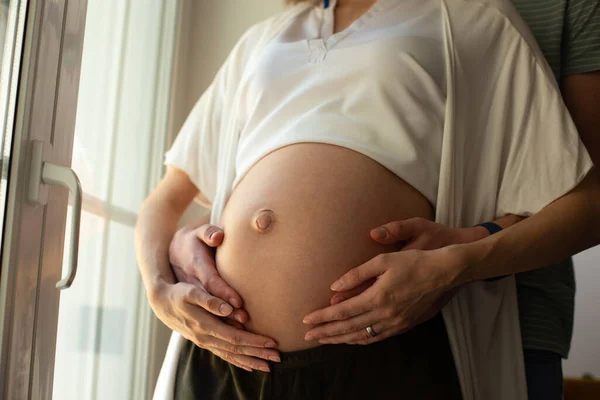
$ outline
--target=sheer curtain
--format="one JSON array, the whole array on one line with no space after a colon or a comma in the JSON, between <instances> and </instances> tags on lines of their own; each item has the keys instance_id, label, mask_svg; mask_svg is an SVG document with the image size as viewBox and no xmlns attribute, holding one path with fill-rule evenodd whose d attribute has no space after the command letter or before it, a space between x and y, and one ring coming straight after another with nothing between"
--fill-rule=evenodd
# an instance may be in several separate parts
<instances>
[{"instance_id":1,"label":"sheer curtain","mask_svg":"<svg viewBox=\"0 0 600 400\"><path fill-rule=\"evenodd\" d=\"M88 0L87 16L72 165L80 177L84 193L78 273L73 286L61 294L53 395L56 400L136 400L146 398L151 316L139 276L134 251L134 224L142 201L160 177L166 132L178 1L170 0Z\"/></svg>"}]
</instances>

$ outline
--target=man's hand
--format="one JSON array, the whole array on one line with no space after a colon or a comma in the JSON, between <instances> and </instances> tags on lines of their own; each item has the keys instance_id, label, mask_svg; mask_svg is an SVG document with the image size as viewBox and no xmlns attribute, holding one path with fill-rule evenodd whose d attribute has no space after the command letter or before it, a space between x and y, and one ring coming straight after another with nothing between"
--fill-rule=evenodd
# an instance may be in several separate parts
<instances>
[{"instance_id":1,"label":"man's hand","mask_svg":"<svg viewBox=\"0 0 600 400\"><path fill-rule=\"evenodd\" d=\"M487 237L489 233L486 229L480 226L469 228L449 228L442 224L421 218L413 218L403 221L394 221L376 228L370 232L371 238L382 244L389 245L404 242L405 244L400 251L415 250L433 250L455 244L468 243ZM333 295L331 299L331 305L337 304L361 293L373 284L374 280L371 279L352 289L338 292Z\"/></svg>"},{"instance_id":2,"label":"man's hand","mask_svg":"<svg viewBox=\"0 0 600 400\"><path fill-rule=\"evenodd\" d=\"M394 244L402 241L407 243L401 250L433 250L455 244L469 243L484 238L490 234L484 227L478 226L470 228L450 228L444 225L422 218L412 218L402 221L394 221L374 229L370 233L372 239L382 244Z\"/></svg>"},{"instance_id":3,"label":"man's hand","mask_svg":"<svg viewBox=\"0 0 600 400\"><path fill-rule=\"evenodd\" d=\"M220 277L216 268L214 248L220 245L224 238L224 231L213 225L205 224L198 227L187 226L179 230L174 236L169 248L169 258L174 274L178 281L188 283L203 288L209 293L229 303L235 309L228 317L242 324L247 323L248 317L247 312L241 308L243 303L240 295Z\"/></svg>"},{"instance_id":4,"label":"man's hand","mask_svg":"<svg viewBox=\"0 0 600 400\"><path fill-rule=\"evenodd\" d=\"M305 340L317 340L325 344L331 343L370 344L401 333L433 317L450 299L455 282L461 271L462 261L446 248L428 251L412 250L381 254L364 264L348 272L330 287L335 291L349 291L370 280L374 280L373 284L357 296L307 315L303 321L308 324L324 324L308 331ZM378 335L372 338L366 330L366 326L371 326Z\"/></svg>"}]
</instances>

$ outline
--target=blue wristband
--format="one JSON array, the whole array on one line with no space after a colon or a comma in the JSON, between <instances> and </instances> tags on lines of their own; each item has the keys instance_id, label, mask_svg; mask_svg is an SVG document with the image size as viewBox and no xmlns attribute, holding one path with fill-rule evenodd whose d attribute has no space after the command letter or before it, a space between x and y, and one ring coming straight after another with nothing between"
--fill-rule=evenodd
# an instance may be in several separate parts
<instances>
[{"instance_id":1,"label":"blue wristband","mask_svg":"<svg viewBox=\"0 0 600 400\"><path fill-rule=\"evenodd\" d=\"M491 236L492 235L502 230L502 228L498 225L492 222L486 222L474 226L481 226L488 230ZM498 276L500 277L496 277L485 279L486 282L493 282L504 278L507 276Z\"/></svg>"},{"instance_id":2,"label":"blue wristband","mask_svg":"<svg viewBox=\"0 0 600 400\"><path fill-rule=\"evenodd\" d=\"M492 235L502 230L502 228L498 225L492 222L486 222L484 223L483 223L475 225L476 226L481 226L487 229L490 234L491 235Z\"/></svg>"}]
</instances>

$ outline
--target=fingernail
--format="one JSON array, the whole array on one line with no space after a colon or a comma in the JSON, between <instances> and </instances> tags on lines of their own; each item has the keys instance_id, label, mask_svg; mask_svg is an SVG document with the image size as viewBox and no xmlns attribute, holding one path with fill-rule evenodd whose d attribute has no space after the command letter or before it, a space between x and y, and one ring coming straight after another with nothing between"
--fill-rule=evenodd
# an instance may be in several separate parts
<instances>
[{"instance_id":1,"label":"fingernail","mask_svg":"<svg viewBox=\"0 0 600 400\"><path fill-rule=\"evenodd\" d=\"M374 232L375 236L379 239L384 239L387 237L388 233L386 229L382 227L380 227L374 230L376 231Z\"/></svg>"},{"instance_id":2,"label":"fingernail","mask_svg":"<svg viewBox=\"0 0 600 400\"><path fill-rule=\"evenodd\" d=\"M213 232L209 235L209 239L210 239L212 240L216 234L218 232Z\"/></svg>"},{"instance_id":3,"label":"fingernail","mask_svg":"<svg viewBox=\"0 0 600 400\"><path fill-rule=\"evenodd\" d=\"M276 356L269 356L269 360L276 362L281 362L281 361L280 357Z\"/></svg>"},{"instance_id":4,"label":"fingernail","mask_svg":"<svg viewBox=\"0 0 600 400\"><path fill-rule=\"evenodd\" d=\"M230 300L229 301L232 306L236 308L240 308L241 307L241 303L238 299L234 298L230 298Z\"/></svg>"},{"instance_id":5,"label":"fingernail","mask_svg":"<svg viewBox=\"0 0 600 400\"><path fill-rule=\"evenodd\" d=\"M314 340L316 337L316 335L311 333L307 333L305 336L305 340L307 341Z\"/></svg>"},{"instance_id":6,"label":"fingernail","mask_svg":"<svg viewBox=\"0 0 600 400\"><path fill-rule=\"evenodd\" d=\"M313 322L311 318L307 317L306 316L303 320L303 323L306 324L312 324Z\"/></svg>"},{"instance_id":7,"label":"fingernail","mask_svg":"<svg viewBox=\"0 0 600 400\"><path fill-rule=\"evenodd\" d=\"M266 366L262 366L262 364L259 368L258 366L258 369L264 372L270 372L270 369Z\"/></svg>"},{"instance_id":8,"label":"fingernail","mask_svg":"<svg viewBox=\"0 0 600 400\"><path fill-rule=\"evenodd\" d=\"M273 341L272 341L265 343L265 347L270 348L274 348L278 345Z\"/></svg>"},{"instance_id":9,"label":"fingernail","mask_svg":"<svg viewBox=\"0 0 600 400\"><path fill-rule=\"evenodd\" d=\"M225 303L223 303L219 308L219 310L222 314L227 315L229 315L233 310L233 309L229 304Z\"/></svg>"},{"instance_id":10,"label":"fingernail","mask_svg":"<svg viewBox=\"0 0 600 400\"><path fill-rule=\"evenodd\" d=\"M342 289L343 287L343 283L339 281L337 281L333 283L330 288L333 291L338 291Z\"/></svg>"},{"instance_id":11,"label":"fingernail","mask_svg":"<svg viewBox=\"0 0 600 400\"><path fill-rule=\"evenodd\" d=\"M234 318L236 318L234 319L240 323L243 323L242 316L240 314L236 314Z\"/></svg>"}]
</instances>

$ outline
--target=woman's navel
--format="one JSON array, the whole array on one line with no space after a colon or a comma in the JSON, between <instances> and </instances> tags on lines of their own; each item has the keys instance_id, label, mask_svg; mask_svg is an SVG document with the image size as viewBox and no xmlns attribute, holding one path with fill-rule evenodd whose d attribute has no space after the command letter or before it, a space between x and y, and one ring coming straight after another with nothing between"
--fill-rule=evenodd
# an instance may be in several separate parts
<instances>
[{"instance_id":1,"label":"woman's navel","mask_svg":"<svg viewBox=\"0 0 600 400\"><path fill-rule=\"evenodd\" d=\"M276 221L275 214L272 210L268 209L261 209L254 214L252 220L252 225L255 230L260 233L266 233L272 230Z\"/></svg>"}]
</instances>

